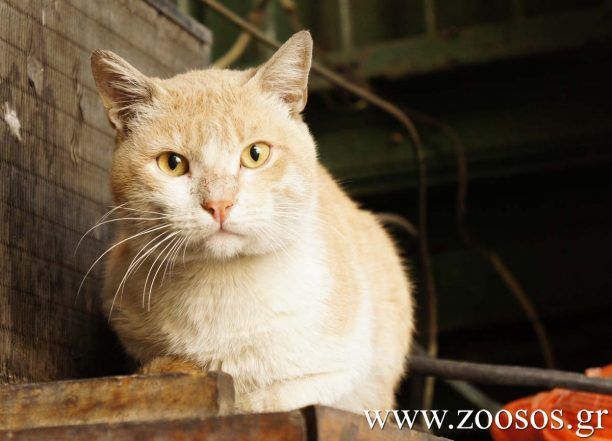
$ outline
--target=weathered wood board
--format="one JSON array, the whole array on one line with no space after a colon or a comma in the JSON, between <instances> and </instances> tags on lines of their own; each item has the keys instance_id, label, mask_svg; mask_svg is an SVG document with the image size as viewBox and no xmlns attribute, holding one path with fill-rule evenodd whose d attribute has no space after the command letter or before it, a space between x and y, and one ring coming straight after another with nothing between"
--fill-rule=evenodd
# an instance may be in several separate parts
<instances>
[{"instance_id":1,"label":"weathered wood board","mask_svg":"<svg viewBox=\"0 0 612 441\"><path fill-rule=\"evenodd\" d=\"M118 376L92 379L9 385L0 386L0 432L32 429L44 427L142 422L206 417L229 413L234 408L234 390L231 377L221 373L211 373L207 375L197 375L174 373L165 374Z\"/></svg>"},{"instance_id":2,"label":"weathered wood board","mask_svg":"<svg viewBox=\"0 0 612 441\"><path fill-rule=\"evenodd\" d=\"M284 441L307 441L306 430L300 411L294 411L289 413L258 415L243 415L206 419L181 419L183 420L127 423L109 425L103 424L76 426L63 426L17 431L4 433L0 432L0 440L23 441L29 440L103 441L112 441L117 440L132 441L155 440L197 441L211 439L218 441L245 441L249 440Z\"/></svg>"},{"instance_id":3,"label":"weathered wood board","mask_svg":"<svg viewBox=\"0 0 612 441\"><path fill-rule=\"evenodd\" d=\"M61 426L0 433L0 440L23 441L37 440L102 441L127 440L131 441L154 440L198 441L203 440L228 441L378 441L442 441L446 439L420 432L405 429L399 430L390 426L383 430L377 429L369 430L363 417L334 409L316 406L284 413L238 415L222 417L182 419L178 420L113 424L109 425L103 424L76 426ZM316 419L310 419L308 415L316 415ZM319 430L319 424L326 428Z\"/></svg>"},{"instance_id":4,"label":"weathered wood board","mask_svg":"<svg viewBox=\"0 0 612 441\"><path fill-rule=\"evenodd\" d=\"M6 385L0 387L0 440L36 440L40 439L67 440L197 440L206 439L225 440L332 441L350 440L393 441L424 441L441 439L420 432L397 428L390 423L382 431L378 426L371 430L364 416L322 406L312 406L284 413L234 415L234 390L231 377L223 373L191 374L164 373L146 376L138 375L55 382L40 384Z\"/></svg>"},{"instance_id":5,"label":"weathered wood board","mask_svg":"<svg viewBox=\"0 0 612 441\"><path fill-rule=\"evenodd\" d=\"M147 74L164 77L192 68L208 65L211 39L207 29L184 17L173 16L170 8L159 0L106 0L102 3L83 0L0 0L0 382L42 381L96 375L120 371L117 354L121 352L99 311L96 295L101 285L102 265L93 270L78 299L76 293L83 276L95 258L109 246L110 230L100 230L85 239L75 257L74 252L79 238L112 204L107 184L114 139L90 74L89 57L91 50L101 48L113 50Z\"/></svg>"}]
</instances>

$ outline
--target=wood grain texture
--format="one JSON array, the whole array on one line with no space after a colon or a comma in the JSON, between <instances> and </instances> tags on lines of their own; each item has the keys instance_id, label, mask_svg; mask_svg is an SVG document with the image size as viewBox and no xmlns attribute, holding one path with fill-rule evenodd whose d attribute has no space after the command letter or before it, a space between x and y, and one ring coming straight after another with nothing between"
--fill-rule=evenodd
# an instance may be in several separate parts
<instances>
[{"instance_id":1,"label":"wood grain texture","mask_svg":"<svg viewBox=\"0 0 612 441\"><path fill-rule=\"evenodd\" d=\"M227 417L200 419L185 419L170 421L162 421L115 424L111 425L102 424L79 426L68 426L25 430L19 431L0 433L0 440L8 440L19 441L48 439L56 440L85 441L111 441L118 440L135 441L152 440L159 441L163 440L192 441L202 440L231 441L263 440L270 441L307 441L305 423L299 410L287 413L254 415L238 415Z\"/></svg>"},{"instance_id":2,"label":"wood grain texture","mask_svg":"<svg viewBox=\"0 0 612 441\"><path fill-rule=\"evenodd\" d=\"M194 407L181 408L178 412L174 412L175 418L171 419L164 418L168 412L159 413L159 405L153 409L158 412L155 417L145 413L138 406L142 400L138 399L135 413L121 403L118 408L118 412L110 405L105 413L114 415L107 423L87 424L79 424L74 420L69 424L42 427L34 425L28 428L16 428L4 432L0 427L0 440L37 440L41 439L103 441L120 439L125 440L200 440L207 439L221 441L259 440L276 441L431 441L446 439L404 428L400 430L391 424L387 425L383 431L377 427L371 431L364 416L322 406L312 406L288 412L261 414L218 416L214 415L214 406L206 406L200 416L194 417ZM160 390L165 383L169 384L168 379L158 378ZM162 398L163 403L168 403L167 398ZM186 384L190 390L192 385ZM117 418L118 413L124 414Z\"/></svg>"},{"instance_id":3,"label":"wood grain texture","mask_svg":"<svg viewBox=\"0 0 612 441\"><path fill-rule=\"evenodd\" d=\"M0 431L13 431L45 427L99 424L111 424L210 417L228 413L234 408L234 391L231 378L226 374L214 372L206 375L200 375L169 373L156 375L139 375L108 377L84 380L62 381L38 384L6 385L0 387Z\"/></svg>"},{"instance_id":4,"label":"wood grain texture","mask_svg":"<svg viewBox=\"0 0 612 441\"><path fill-rule=\"evenodd\" d=\"M0 374L0 382L44 381L97 375L126 371L121 351L100 312L96 294L101 289L102 266L93 270L79 298L75 298L80 281L92 262L110 245L111 233L108 229L98 230L86 238L75 257L74 251L79 238L112 204L107 181L114 138L90 74L89 53L96 48L112 49L148 75L166 77L191 68L200 68L208 65L210 49L209 31L202 29L200 33L182 28L178 22L143 0L108 0L102 3L85 0L0 0ZM20 126L20 140L12 133L4 118L7 108L14 111Z\"/></svg>"}]
</instances>

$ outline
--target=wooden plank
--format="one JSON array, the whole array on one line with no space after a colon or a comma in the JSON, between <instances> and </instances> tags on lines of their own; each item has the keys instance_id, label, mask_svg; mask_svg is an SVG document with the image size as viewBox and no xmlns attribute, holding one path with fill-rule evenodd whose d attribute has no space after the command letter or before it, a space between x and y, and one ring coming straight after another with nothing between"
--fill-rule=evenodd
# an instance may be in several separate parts
<instances>
[{"instance_id":1,"label":"wooden plank","mask_svg":"<svg viewBox=\"0 0 612 441\"><path fill-rule=\"evenodd\" d=\"M34 147L34 151L24 149L20 143L7 143L4 157L0 158L0 163L4 164L17 170L21 170L33 180L50 181L54 186L74 190L73 194L80 195L87 199L96 203L111 203L107 195L101 194L100 187L108 187L108 174L106 170L84 163L79 167L73 162L66 152L44 143L42 139L29 136L29 133L25 132L21 135L26 142L30 142L30 146ZM4 135L7 131L1 130Z\"/></svg>"},{"instance_id":2,"label":"wooden plank","mask_svg":"<svg viewBox=\"0 0 612 441\"><path fill-rule=\"evenodd\" d=\"M234 401L233 383L228 375L220 373L211 373L207 375L178 374L140 375L125 376L35 384L14 385L0 387L0 430L10 431L44 427L90 424L113 424L133 421L144 422L150 421L208 417L226 413L233 409Z\"/></svg>"},{"instance_id":3,"label":"wooden plank","mask_svg":"<svg viewBox=\"0 0 612 441\"><path fill-rule=\"evenodd\" d=\"M105 13L116 14L127 14L131 17L130 10L118 7L120 2L105 5L101 8L99 3L93 3L97 8L107 12L99 12L96 17L90 17L75 6L77 0L63 1L57 1L50 4L46 3L42 0L5 0L18 20L13 26L20 26L25 21L46 35L54 34L78 47L84 52L97 48L104 48L130 55L135 62L152 70L156 70L167 74L184 69L183 63L160 58L168 56L158 55L154 44L155 40L151 34L148 38L142 38L143 35L133 23L124 29L98 22L100 15ZM23 27L19 27L16 32L23 31ZM107 17L106 22L113 19ZM151 58L152 53L157 56Z\"/></svg>"},{"instance_id":4,"label":"wooden plank","mask_svg":"<svg viewBox=\"0 0 612 441\"><path fill-rule=\"evenodd\" d=\"M608 24L605 10L598 9L550 14L522 19L520 23L506 22L471 26L455 29L447 34L434 38L423 35L416 37L400 38L382 43L364 45L349 53L337 52L326 54L325 59L333 65L340 66L353 66L355 75L359 77L382 77L393 78L449 70L455 67L477 64L562 50L579 48L590 43L612 38L612 29ZM313 77L311 89L330 87L324 81Z\"/></svg>"},{"instance_id":5,"label":"wooden plank","mask_svg":"<svg viewBox=\"0 0 612 441\"><path fill-rule=\"evenodd\" d=\"M114 140L108 135L92 128L81 121L72 118L59 111L44 113L40 107L39 101L17 89L13 89L12 98L4 99L14 110L21 124L21 136L25 142L19 143L14 148L22 150L22 155L38 155L48 159L49 165L54 161L62 161L62 165L76 169L80 166L87 167L88 171L97 175L96 181L100 176L107 182L107 173L110 166L114 147ZM3 124L0 128L8 139L13 138L7 126ZM51 125L67 127L64 131L50 130ZM53 106L47 106L46 110L52 110ZM0 91L0 100L4 96ZM24 147L30 144L31 148ZM76 132L78 136L75 140Z\"/></svg>"},{"instance_id":6,"label":"wooden plank","mask_svg":"<svg viewBox=\"0 0 612 441\"><path fill-rule=\"evenodd\" d=\"M108 171L111 162L114 140L90 72L89 56L92 50L101 47L116 51L148 75L170 76L190 68L204 67L208 62L210 43L192 30L182 29L177 22L141 0L109 0L103 3L80 0L0 0L0 107L14 110L21 125L19 141L0 117L0 230L0 266L3 276L0 286L0 382L49 380L117 372L118 367L105 351L112 347L113 354L122 353L100 313L96 295L101 288L102 265L93 270L81 296L75 301L76 290L89 266L110 244L110 229L97 230L83 242L78 257L74 257L74 248L79 238L111 205Z\"/></svg>"},{"instance_id":7,"label":"wooden plank","mask_svg":"<svg viewBox=\"0 0 612 441\"><path fill-rule=\"evenodd\" d=\"M170 72L179 72L194 68L194 64L204 67L208 64L209 60L210 41L204 41L194 37L193 33L175 24L165 16L156 13L141 0L133 0L125 2L121 2L113 7L103 8L98 4L89 0L65 0L59 3L67 5L66 13L76 16L78 11L104 28L112 32L146 54L156 54L159 61L170 68ZM194 53L200 54L200 60L192 60ZM60 8L59 15L64 15Z\"/></svg>"},{"instance_id":8,"label":"wooden plank","mask_svg":"<svg viewBox=\"0 0 612 441\"><path fill-rule=\"evenodd\" d=\"M0 157L0 167L6 170L10 169L17 175L24 177L24 183L15 183L11 186L14 190L18 188L22 193L30 190L26 188L27 184L38 185L42 188L35 188L35 194L43 190L45 186L61 189L80 199L102 206L110 204L111 200L107 192L100 192L100 188L106 189L107 176L99 169L83 164L79 168L56 150L52 149L47 153L43 148L35 148L42 153L37 155L31 152L17 150L23 145L13 142L6 142L5 147L5 158ZM35 139L30 145L38 147L43 141L39 139ZM23 133L23 139L28 142L32 139L28 133ZM1 129L0 133L5 134L7 130ZM5 138L10 139L8 133ZM12 193L13 200L16 194Z\"/></svg>"},{"instance_id":9,"label":"wooden plank","mask_svg":"<svg viewBox=\"0 0 612 441\"><path fill-rule=\"evenodd\" d=\"M263 440L270 441L307 441L305 423L299 410L287 413L268 414L258 415L238 415L227 417L170 421L143 422L105 425L69 426L8 432L0 433L0 440L28 441L45 439L79 441L106 441L123 440L127 441L156 440L198 441L202 440L231 441Z\"/></svg>"},{"instance_id":10,"label":"wooden plank","mask_svg":"<svg viewBox=\"0 0 612 441\"><path fill-rule=\"evenodd\" d=\"M33 87L27 75L31 59L28 54L0 40L0 52L7 56L0 59L0 100L8 102L15 109L23 131L28 131L60 147L71 147L66 152L78 156L77 160L85 160L106 170L105 164L110 164L114 142L114 134L106 120L106 116L97 91L88 89L78 77L71 78L51 68L46 67L40 83L40 92ZM45 111L52 109L56 111L58 120L54 122L71 129L60 131L47 131L43 133L45 125L40 123L45 118L40 108L44 105ZM76 146L71 145L76 131L83 136L78 140L87 139L88 143L80 143ZM74 152L75 147L78 151Z\"/></svg>"},{"instance_id":11,"label":"wooden plank","mask_svg":"<svg viewBox=\"0 0 612 441\"><path fill-rule=\"evenodd\" d=\"M77 75L76 71L72 72L71 76L65 75L53 69L47 69L41 76L40 91L35 90L27 73L29 69L31 58L27 53L11 46L7 43L0 40L0 51L6 55L0 62L0 80L5 88L14 89L50 106L69 117L77 120L81 120L91 127L107 135L112 139L113 134L106 118L106 114L96 89L83 87L83 82ZM82 88L81 92L77 93L78 87Z\"/></svg>"},{"instance_id":12,"label":"wooden plank","mask_svg":"<svg viewBox=\"0 0 612 441\"><path fill-rule=\"evenodd\" d=\"M28 173L25 167L18 168L8 162L0 161L0 173L7 173L13 182L12 185L7 185L0 187L0 201L6 203L4 215L8 218L13 207L32 214L39 219L59 225L63 225L68 230L85 233L94 223L100 217L107 211L102 202L90 199L43 177L39 178ZM79 202L81 209L76 212L65 209L69 204ZM102 236L104 230L97 230L93 232L93 237L100 239L107 239L108 237ZM30 202L29 206L25 207L18 202L23 198L28 198ZM54 199L58 205L49 206L48 201Z\"/></svg>"},{"instance_id":13,"label":"wooden plank","mask_svg":"<svg viewBox=\"0 0 612 441\"><path fill-rule=\"evenodd\" d=\"M378 429L370 430L364 416L321 406L313 406L289 412L202 418L183 418L176 420L149 420L136 422L80 425L69 425L0 432L0 440L34 440L43 439L66 440L140 440L145 439L168 440L200 440L204 439L227 440L306 441L310 440L329 441L349 440L356 441L432 441L445 439L424 433L406 429L399 430L390 425L383 430Z\"/></svg>"},{"instance_id":14,"label":"wooden plank","mask_svg":"<svg viewBox=\"0 0 612 441\"><path fill-rule=\"evenodd\" d=\"M112 50L125 57L136 67L149 75L165 77L191 69L205 67L209 61L210 44L199 42L195 45L185 44L186 33L153 10L145 14L142 1L120 2L116 0L103 9L96 2L81 2L80 6L88 10L96 11L102 9L107 12L96 12L98 21L89 17L79 9L66 1L53 2L53 8L41 0L31 0L24 2L16 0L4 0L0 5L0 17L4 17L5 23L0 39L31 55L36 56L47 65L69 77L78 76L90 90L95 91L95 86L90 74L89 57L91 50L101 48ZM154 17L156 22L147 28L135 26L132 18L144 16ZM120 28L113 20L123 24L127 20L128 25ZM43 58L43 54L55 53L55 57ZM138 46L134 41L146 43L144 48Z\"/></svg>"},{"instance_id":15,"label":"wooden plank","mask_svg":"<svg viewBox=\"0 0 612 441\"><path fill-rule=\"evenodd\" d=\"M80 22L70 15L59 17L57 12L48 6L53 4L45 3L41 0L30 0L25 2L4 0L0 5L0 15L3 21L2 39L38 58L45 65L50 64L69 76L78 64L79 78L86 79L93 88L89 64L89 56L92 50L98 48L110 49L129 59L138 68L156 75L164 76L172 74L171 68L157 60L155 54L145 54L115 34L79 14ZM47 56L54 53L55 57ZM92 28L85 28L89 24ZM107 5L112 7L113 3Z\"/></svg>"}]
</instances>

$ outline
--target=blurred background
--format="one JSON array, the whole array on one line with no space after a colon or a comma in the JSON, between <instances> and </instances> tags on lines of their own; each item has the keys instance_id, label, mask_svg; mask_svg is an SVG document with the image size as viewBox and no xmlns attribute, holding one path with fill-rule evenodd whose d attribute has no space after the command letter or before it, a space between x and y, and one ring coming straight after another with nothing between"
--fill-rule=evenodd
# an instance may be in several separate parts
<instances>
[{"instance_id":1,"label":"blurred background","mask_svg":"<svg viewBox=\"0 0 612 441\"><path fill-rule=\"evenodd\" d=\"M480 362L557 368L579 372L612 362L612 0L222 0L222 4L280 43L301 28L311 29L315 43L315 58L353 83L392 102L413 118L422 140L427 174L427 234L437 297L437 335L429 334L431 313L419 245L412 234L396 222L390 226L417 282L418 340L424 348L436 337L439 357ZM168 77L185 70L213 65L240 68L261 64L274 50L248 38L225 18L197 0L107 0L101 3L78 0L0 0L0 248L0 383L33 382L124 373L132 371L98 307L97 298L103 279L103 266L94 266L79 298L75 295L92 262L112 244L112 229L100 229L84 239L75 258L74 250L80 238L113 204L107 185L114 137L88 69L90 52L97 48L111 49L148 75ZM318 143L321 160L362 206L380 213L393 213L418 228L418 173L412 138L394 118L312 73L305 117ZM438 380L432 405L435 410L480 408ZM398 408L422 408L423 380L414 377L401 387ZM537 391L525 388L481 386L492 399L502 403ZM487 431L465 432L443 434L455 439L488 439Z\"/></svg>"},{"instance_id":2,"label":"blurred background","mask_svg":"<svg viewBox=\"0 0 612 441\"><path fill-rule=\"evenodd\" d=\"M315 42L315 58L355 82L407 110L423 112L435 119L435 125L414 119L423 139L428 171L429 237L435 283L438 291L439 357L482 362L546 366L544 352L522 307L488 260L463 240L457 226L457 156L448 128L461 140L468 166L469 188L465 225L474 241L499 256L528 296L546 331L557 368L578 371L612 361L612 94L612 2L599 0L334 0L330 1L282 0L258 1L223 0L224 5L261 28L270 37L282 42L299 28L311 29ZM407 133L394 119L346 92L332 87L313 73L305 117L319 145L321 160L364 207L378 212L394 212L416 223L417 204L415 159ZM251 42L238 57L234 45L241 31L197 0L178 0L179 9L205 23L213 33L212 61L227 62L228 52L234 68L256 65L270 55L270 48ZM427 346L427 299L419 269L417 245L411 236L399 228L393 230L418 280L419 340ZM438 381L433 408L470 408L470 404L454 391ZM486 387L482 388L501 403L534 391L514 388ZM400 397L400 406L414 406L420 385L407 382ZM469 433L469 439L486 438L487 433Z\"/></svg>"}]
</instances>

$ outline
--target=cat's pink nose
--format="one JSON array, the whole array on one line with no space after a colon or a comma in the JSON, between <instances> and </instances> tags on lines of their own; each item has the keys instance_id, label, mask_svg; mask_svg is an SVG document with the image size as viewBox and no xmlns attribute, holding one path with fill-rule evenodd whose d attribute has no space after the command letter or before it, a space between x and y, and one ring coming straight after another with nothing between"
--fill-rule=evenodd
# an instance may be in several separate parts
<instances>
[{"instance_id":1,"label":"cat's pink nose","mask_svg":"<svg viewBox=\"0 0 612 441\"><path fill-rule=\"evenodd\" d=\"M215 201L205 201L201 206L212 215L215 220L221 224L224 222L229 215L229 210L233 205L233 201L223 200L219 200Z\"/></svg>"}]
</instances>

